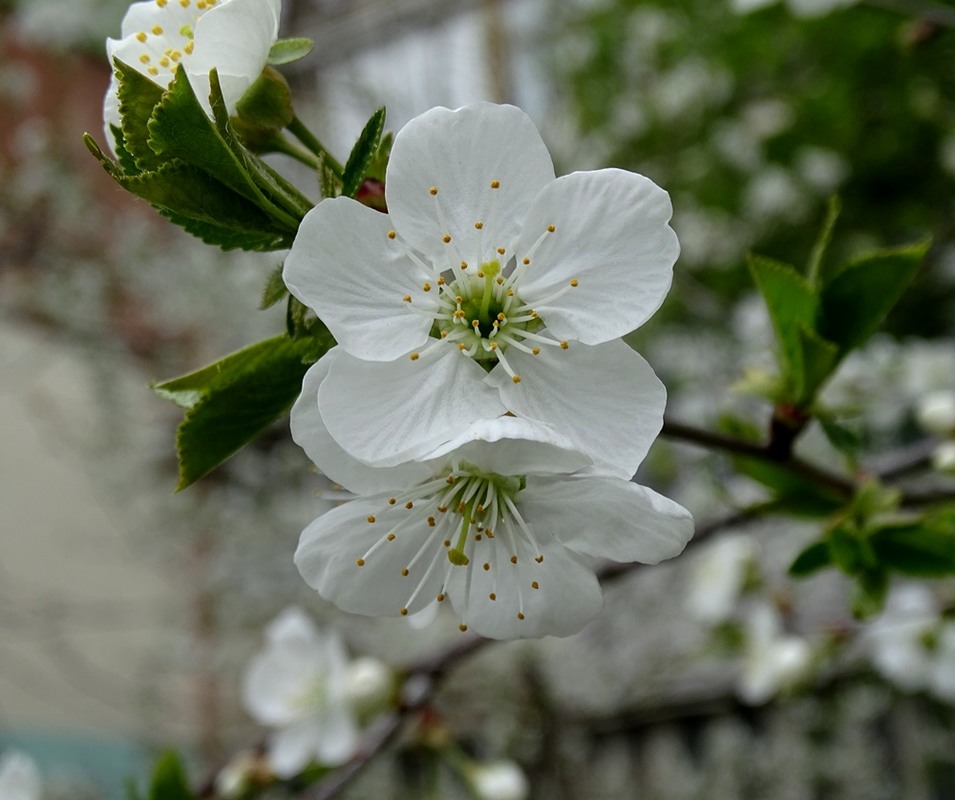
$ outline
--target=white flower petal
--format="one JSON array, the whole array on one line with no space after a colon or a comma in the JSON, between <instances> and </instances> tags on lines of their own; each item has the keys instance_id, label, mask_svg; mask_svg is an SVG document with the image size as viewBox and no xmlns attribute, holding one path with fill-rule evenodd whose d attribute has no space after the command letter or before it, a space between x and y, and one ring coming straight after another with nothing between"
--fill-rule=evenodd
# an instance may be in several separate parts
<instances>
[{"instance_id":1,"label":"white flower petal","mask_svg":"<svg viewBox=\"0 0 955 800\"><path fill-rule=\"evenodd\" d=\"M350 491L364 495L372 494L394 488L412 485L430 476L429 469L415 462L404 462L392 467L382 468L371 467L349 455L330 435L320 412L318 401L319 388L333 362L342 351L336 347L331 350L309 369L303 380L302 392L292 408L290 421L292 437L326 476Z\"/></svg>"},{"instance_id":2,"label":"white flower petal","mask_svg":"<svg viewBox=\"0 0 955 800\"><path fill-rule=\"evenodd\" d=\"M541 423L511 416L502 416L492 419L479 420L467 428L463 433L426 456L428 463L436 465L445 462L447 454L457 451L456 456L458 460L479 465L484 472L505 475L522 475L528 473L570 473L590 465L592 460L575 449L572 441L552 428Z\"/></svg>"},{"instance_id":3,"label":"white flower petal","mask_svg":"<svg viewBox=\"0 0 955 800\"><path fill-rule=\"evenodd\" d=\"M355 753L359 743L359 731L354 716L344 704L336 702L329 706L317 721L318 730L314 740L315 752L318 759L324 765L335 766L345 762Z\"/></svg>"},{"instance_id":4,"label":"white flower petal","mask_svg":"<svg viewBox=\"0 0 955 800\"><path fill-rule=\"evenodd\" d=\"M291 292L301 301L316 311L343 349L355 357L377 361L390 361L425 345L433 320L410 310L403 298L410 297L412 302L428 309L435 303L421 287L431 278L408 258L404 244L388 237L393 224L390 218L349 198L342 197L323 200L306 215L301 224L285 264L283 277Z\"/></svg>"},{"instance_id":5,"label":"white flower petal","mask_svg":"<svg viewBox=\"0 0 955 800\"><path fill-rule=\"evenodd\" d=\"M407 460L421 457L461 431L462 425L483 418L495 418L506 411L496 390L483 383L485 372L476 362L462 355L450 345L440 351L416 361L401 359L391 362L367 362L341 353L333 363L319 390L319 408L329 432L345 451L374 466L394 466Z\"/></svg>"},{"instance_id":6,"label":"white flower petal","mask_svg":"<svg viewBox=\"0 0 955 800\"><path fill-rule=\"evenodd\" d=\"M318 644L305 645L290 643L281 648L269 647L255 656L248 667L243 684L243 705L259 723L271 726L285 726L310 717L314 711L305 701L311 688L321 674L323 650Z\"/></svg>"},{"instance_id":7,"label":"white flower petal","mask_svg":"<svg viewBox=\"0 0 955 800\"><path fill-rule=\"evenodd\" d=\"M487 382L499 388L503 402L514 414L547 423L574 440L577 447L590 456L608 473L627 478L633 475L662 427L666 390L646 361L619 339L593 347L572 341L567 350L545 346L537 357L510 348L506 351L508 360L522 380L517 384L498 366L487 376Z\"/></svg>"},{"instance_id":8,"label":"white flower petal","mask_svg":"<svg viewBox=\"0 0 955 800\"><path fill-rule=\"evenodd\" d=\"M652 565L680 554L694 533L693 518L683 507L648 488L622 479L599 477L540 478L528 475L526 489L520 494L520 504L537 529L547 530L564 545L580 553L626 563L636 561Z\"/></svg>"},{"instance_id":9,"label":"white flower petal","mask_svg":"<svg viewBox=\"0 0 955 800\"><path fill-rule=\"evenodd\" d=\"M600 588L593 571L567 549L549 541L546 529L537 527L532 519L528 521L538 532L539 552L521 535L510 536L500 527L491 539L485 538L473 544L470 568L456 567L452 569L448 592L456 611L468 627L483 636L495 639L515 639L549 635L567 636L577 632L601 610L603 601ZM510 561L516 554L517 564Z\"/></svg>"},{"instance_id":10,"label":"white flower petal","mask_svg":"<svg viewBox=\"0 0 955 800\"><path fill-rule=\"evenodd\" d=\"M559 339L576 339L588 344L597 344L622 336L640 326L660 307L672 282L672 269L680 250L676 235L668 223L673 212L668 194L644 176L614 168L591 172L578 172L559 178L542 190L527 215L514 253L521 260L543 234L543 238L518 285L519 296L539 313L550 331ZM564 287L574 278L580 283L554 300L548 298ZM545 234L548 225L555 225L554 233Z\"/></svg>"},{"instance_id":11,"label":"white flower petal","mask_svg":"<svg viewBox=\"0 0 955 800\"><path fill-rule=\"evenodd\" d=\"M268 761L274 774L281 779L289 779L301 773L317 756L318 743L322 737L321 730L314 720L309 720L278 730L269 738Z\"/></svg>"},{"instance_id":12,"label":"white flower petal","mask_svg":"<svg viewBox=\"0 0 955 800\"><path fill-rule=\"evenodd\" d=\"M398 616L403 607L413 614L434 600L441 588L448 561L433 528L428 526L425 514L405 509L403 505L389 506L387 495L377 495L371 498L356 499L321 516L304 530L295 557L295 563L307 583L344 611L375 616ZM394 541L387 541L387 534L394 531L395 521L413 513L417 522L397 531ZM426 551L415 563L415 557L423 545ZM439 555L437 565L431 569L434 554ZM357 563L359 558L365 562L361 567Z\"/></svg>"},{"instance_id":13,"label":"white flower petal","mask_svg":"<svg viewBox=\"0 0 955 800\"><path fill-rule=\"evenodd\" d=\"M36 764L30 756L20 750L7 750L0 758L0 797L4 800L41 800L42 790L42 781L40 772Z\"/></svg>"},{"instance_id":14,"label":"white flower petal","mask_svg":"<svg viewBox=\"0 0 955 800\"><path fill-rule=\"evenodd\" d=\"M436 107L413 119L396 135L386 179L386 201L396 229L403 238L435 263L448 264L452 258L480 263L498 247L508 247L520 229L520 223L536 194L555 177L550 156L532 120L522 111L514 106L479 103L455 110ZM441 240L446 233L453 237L450 247ZM491 188L491 181L499 181L499 188ZM475 226L476 222L484 223L479 231Z\"/></svg>"},{"instance_id":15,"label":"white flower petal","mask_svg":"<svg viewBox=\"0 0 955 800\"><path fill-rule=\"evenodd\" d=\"M319 641L319 634L310 617L300 608L296 606L290 606L283 610L265 629L265 638L270 645L279 646L288 644L300 646L305 645L313 645Z\"/></svg>"}]
</instances>

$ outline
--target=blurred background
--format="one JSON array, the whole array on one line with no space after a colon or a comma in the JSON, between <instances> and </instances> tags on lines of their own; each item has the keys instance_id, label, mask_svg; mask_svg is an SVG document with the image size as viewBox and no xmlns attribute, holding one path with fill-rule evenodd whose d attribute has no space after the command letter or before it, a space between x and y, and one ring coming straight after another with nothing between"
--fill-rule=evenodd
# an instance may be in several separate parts
<instances>
[{"instance_id":1,"label":"blurred background","mask_svg":"<svg viewBox=\"0 0 955 800\"><path fill-rule=\"evenodd\" d=\"M183 373L284 328L283 309L257 310L263 282L282 254L221 253L192 239L111 183L81 143L84 130L102 140L102 98L109 80L103 38L117 35L128 3L117 0L7 0L0 5L0 746L26 751L40 766L48 798L121 798L124 778L142 776L158 748L182 747L200 778L263 736L239 707L238 686L266 622L292 601L344 632L351 649L400 664L454 640L450 620L417 632L393 622L343 616L305 587L290 560L300 532L329 502L316 495L318 480L282 425L194 487L174 495L176 409L151 393L149 382ZM927 265L871 345L848 360L824 397L858 433L864 457L920 440L914 409L927 392L955 388L955 5L914 2L760 3L724 0L284 0L283 33L315 40L314 53L286 69L301 117L341 159L374 109L386 104L392 131L432 105L457 106L480 99L517 103L535 118L559 172L615 166L645 173L671 193L682 250L673 288L664 309L631 338L668 386L672 419L712 429L730 418L764 428L769 407L731 390L746 368L773 368L771 330L744 263L748 250L804 265L832 194L840 195L844 209L832 247L839 256L934 237ZM831 574L793 584L785 568L819 528L775 519L732 529L746 567L735 604L719 621L699 612L710 552L702 545L669 565L634 571L608 585L606 609L586 630L569 639L494 644L453 671L435 710L467 753L517 760L540 798L892 798L955 799L955 701L888 682L865 656L844 583ZM759 499L761 490L717 455L660 440L639 476L707 521ZM817 669L798 688L755 701L741 693L740 607L770 603L789 632L812 644ZM412 797L416 766L411 757L377 763L349 797ZM812 429L801 452L834 464L837 457ZM313 200L319 196L312 177L277 160ZM940 607L955 601L951 580L929 585Z\"/></svg>"}]
</instances>

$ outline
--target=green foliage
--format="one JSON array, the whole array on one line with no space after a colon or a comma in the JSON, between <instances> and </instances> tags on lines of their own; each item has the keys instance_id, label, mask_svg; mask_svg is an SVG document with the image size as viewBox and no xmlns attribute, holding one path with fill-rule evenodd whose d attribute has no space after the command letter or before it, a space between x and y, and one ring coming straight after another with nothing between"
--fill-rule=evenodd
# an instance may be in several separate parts
<instances>
[{"instance_id":1,"label":"green foliage","mask_svg":"<svg viewBox=\"0 0 955 800\"><path fill-rule=\"evenodd\" d=\"M179 461L179 491L207 474L255 438L286 413L300 392L302 379L308 367L335 343L322 325L315 323L308 334L296 339L283 335L250 346L193 373L154 385L156 392L187 410L177 432L177 453Z\"/></svg>"},{"instance_id":2,"label":"green foliage","mask_svg":"<svg viewBox=\"0 0 955 800\"><path fill-rule=\"evenodd\" d=\"M126 789L127 800L198 800L197 795L193 793L189 786L188 779L179 756L173 751L168 751L159 758L154 767L147 794L144 798L132 783L127 784Z\"/></svg>"},{"instance_id":3,"label":"green foliage","mask_svg":"<svg viewBox=\"0 0 955 800\"><path fill-rule=\"evenodd\" d=\"M361 133L348 158L343 173L341 194L348 197L354 197L366 176L378 152L384 125L386 111L382 106L370 118Z\"/></svg>"},{"instance_id":4,"label":"green foliage","mask_svg":"<svg viewBox=\"0 0 955 800\"><path fill-rule=\"evenodd\" d=\"M291 63L307 56L314 47L314 41L305 37L298 37L278 40L271 47L268 58L268 64L275 66Z\"/></svg>"},{"instance_id":5,"label":"green foliage","mask_svg":"<svg viewBox=\"0 0 955 800\"><path fill-rule=\"evenodd\" d=\"M284 282L283 275L283 265L278 265L271 273L263 290L259 308L263 310L271 307L285 298L290 294Z\"/></svg>"},{"instance_id":6,"label":"green foliage","mask_svg":"<svg viewBox=\"0 0 955 800\"><path fill-rule=\"evenodd\" d=\"M116 67L120 82L122 141L118 142L119 161L111 160L87 133L84 142L109 175L122 187L151 203L159 212L205 242L227 249L272 250L290 247L300 221L312 205L303 195L244 146L230 124L215 71L210 74L213 118L209 117L197 98L182 68L165 91L131 68L117 61Z\"/></svg>"}]
</instances>

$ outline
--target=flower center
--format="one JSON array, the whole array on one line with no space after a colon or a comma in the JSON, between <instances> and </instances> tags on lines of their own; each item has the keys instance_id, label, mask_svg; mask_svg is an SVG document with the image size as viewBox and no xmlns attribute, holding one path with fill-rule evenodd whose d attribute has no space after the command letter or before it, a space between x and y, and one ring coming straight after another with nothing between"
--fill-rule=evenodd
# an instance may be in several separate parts
<instances>
[{"instance_id":1,"label":"flower center","mask_svg":"<svg viewBox=\"0 0 955 800\"><path fill-rule=\"evenodd\" d=\"M134 35L141 46L138 61L147 74L153 77L162 76L166 83L171 82L176 66L192 54L194 46L194 29L201 16L217 4L219 0L155 0L156 6L161 10L157 17L165 15L172 24L166 27L157 23L147 30L141 30Z\"/></svg>"},{"instance_id":2,"label":"flower center","mask_svg":"<svg viewBox=\"0 0 955 800\"><path fill-rule=\"evenodd\" d=\"M368 524L384 525L387 532L355 562L361 568L399 537L425 534L414 556L400 571L401 578L418 578L409 582L409 597L399 611L405 616L436 573L444 572L441 591L435 596L438 602L445 600L445 589L455 569L481 570L492 574L494 589L487 598L496 602L498 589L498 576L491 571L506 563L508 567L529 562L534 566L541 564L544 558L533 532L522 517L515 500L526 484L525 476L508 476L484 472L472 465L463 462L452 466L446 475L424 483L402 496L389 498L381 513L367 517ZM519 601L518 619L524 620L523 600ZM530 581L531 590L539 590L539 581Z\"/></svg>"}]
</instances>

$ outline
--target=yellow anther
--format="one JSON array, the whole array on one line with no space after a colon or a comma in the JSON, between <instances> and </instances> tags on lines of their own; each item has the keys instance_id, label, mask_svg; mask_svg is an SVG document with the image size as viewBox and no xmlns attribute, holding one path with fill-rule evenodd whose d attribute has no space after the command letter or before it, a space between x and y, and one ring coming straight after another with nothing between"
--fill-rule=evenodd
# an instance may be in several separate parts
<instances>
[{"instance_id":1,"label":"yellow anther","mask_svg":"<svg viewBox=\"0 0 955 800\"><path fill-rule=\"evenodd\" d=\"M539 588L539 584L536 580L531 583L531 587L536 590L540 589Z\"/></svg>"},{"instance_id":2,"label":"yellow anther","mask_svg":"<svg viewBox=\"0 0 955 800\"><path fill-rule=\"evenodd\" d=\"M538 317L538 315L536 311L532 310L529 313L532 318L537 319Z\"/></svg>"},{"instance_id":3,"label":"yellow anther","mask_svg":"<svg viewBox=\"0 0 955 800\"><path fill-rule=\"evenodd\" d=\"M458 305L462 304L464 300L463 296L457 295L455 297L455 301L457 305Z\"/></svg>"},{"instance_id":4,"label":"yellow anther","mask_svg":"<svg viewBox=\"0 0 955 800\"><path fill-rule=\"evenodd\" d=\"M169 53L169 57L171 58L173 62L177 62L182 58L182 54L179 50L174 50Z\"/></svg>"},{"instance_id":5,"label":"yellow anther","mask_svg":"<svg viewBox=\"0 0 955 800\"><path fill-rule=\"evenodd\" d=\"M403 617L408 615L408 610L406 607L400 609L400 613Z\"/></svg>"},{"instance_id":6,"label":"yellow anther","mask_svg":"<svg viewBox=\"0 0 955 800\"><path fill-rule=\"evenodd\" d=\"M567 341L565 340L560 342L560 348L564 350L568 349L569 345Z\"/></svg>"},{"instance_id":7,"label":"yellow anther","mask_svg":"<svg viewBox=\"0 0 955 800\"><path fill-rule=\"evenodd\" d=\"M436 597L437 602L443 602L445 598L445 596L443 593L439 593Z\"/></svg>"},{"instance_id":8,"label":"yellow anther","mask_svg":"<svg viewBox=\"0 0 955 800\"><path fill-rule=\"evenodd\" d=\"M411 510L414 506L414 505L413 501L409 501L405 504L405 508Z\"/></svg>"},{"instance_id":9,"label":"yellow anther","mask_svg":"<svg viewBox=\"0 0 955 800\"><path fill-rule=\"evenodd\" d=\"M533 347L532 350L532 354L536 356L537 355L539 355L541 351L539 347Z\"/></svg>"},{"instance_id":10,"label":"yellow anther","mask_svg":"<svg viewBox=\"0 0 955 800\"><path fill-rule=\"evenodd\" d=\"M509 297L513 297L514 295L514 291L511 289L510 288L507 292L507 296Z\"/></svg>"},{"instance_id":11,"label":"yellow anther","mask_svg":"<svg viewBox=\"0 0 955 800\"><path fill-rule=\"evenodd\" d=\"M150 62L150 56L147 54L144 54L140 55L139 59L141 63L146 64Z\"/></svg>"},{"instance_id":12,"label":"yellow anther","mask_svg":"<svg viewBox=\"0 0 955 800\"><path fill-rule=\"evenodd\" d=\"M444 505L446 506L438 506L437 509L440 513L446 513L448 510L448 506Z\"/></svg>"},{"instance_id":13,"label":"yellow anther","mask_svg":"<svg viewBox=\"0 0 955 800\"><path fill-rule=\"evenodd\" d=\"M144 32L138 32L136 35L137 40L142 43L145 43L147 40L147 34Z\"/></svg>"},{"instance_id":14,"label":"yellow anther","mask_svg":"<svg viewBox=\"0 0 955 800\"><path fill-rule=\"evenodd\" d=\"M389 239L393 239L392 240L396 238L396 231L394 230L389 230L387 235Z\"/></svg>"},{"instance_id":15,"label":"yellow anther","mask_svg":"<svg viewBox=\"0 0 955 800\"><path fill-rule=\"evenodd\" d=\"M432 186L429 190L429 193L433 196L437 195L438 191L437 187Z\"/></svg>"},{"instance_id":16,"label":"yellow anther","mask_svg":"<svg viewBox=\"0 0 955 800\"><path fill-rule=\"evenodd\" d=\"M475 541L480 541L482 540L482 536L481 534L477 534L475 537Z\"/></svg>"},{"instance_id":17,"label":"yellow anther","mask_svg":"<svg viewBox=\"0 0 955 800\"><path fill-rule=\"evenodd\" d=\"M484 272L482 271L478 271L477 276L479 278L483 279L485 276Z\"/></svg>"},{"instance_id":18,"label":"yellow anther","mask_svg":"<svg viewBox=\"0 0 955 800\"><path fill-rule=\"evenodd\" d=\"M447 338L449 332L446 330L440 330L440 335L442 339Z\"/></svg>"},{"instance_id":19,"label":"yellow anther","mask_svg":"<svg viewBox=\"0 0 955 800\"><path fill-rule=\"evenodd\" d=\"M180 4L183 8L187 8L190 4L190 0L180 0Z\"/></svg>"},{"instance_id":20,"label":"yellow anther","mask_svg":"<svg viewBox=\"0 0 955 800\"><path fill-rule=\"evenodd\" d=\"M504 281L503 277L499 275L495 280L496 280L497 285L503 285Z\"/></svg>"},{"instance_id":21,"label":"yellow anther","mask_svg":"<svg viewBox=\"0 0 955 800\"><path fill-rule=\"evenodd\" d=\"M514 556L511 556L510 560L512 564L517 564L518 562L518 558L516 555L512 555Z\"/></svg>"},{"instance_id":22,"label":"yellow anther","mask_svg":"<svg viewBox=\"0 0 955 800\"><path fill-rule=\"evenodd\" d=\"M191 55L193 51L194 47L194 43L191 39L184 47L184 50L187 55Z\"/></svg>"},{"instance_id":23,"label":"yellow anther","mask_svg":"<svg viewBox=\"0 0 955 800\"><path fill-rule=\"evenodd\" d=\"M479 329L480 324L479 320L475 319L473 320L472 320L471 324L474 329Z\"/></svg>"},{"instance_id":24,"label":"yellow anther","mask_svg":"<svg viewBox=\"0 0 955 800\"><path fill-rule=\"evenodd\" d=\"M538 563L542 563L544 559L544 556L542 555L538 555L535 559L536 562Z\"/></svg>"},{"instance_id":25,"label":"yellow anther","mask_svg":"<svg viewBox=\"0 0 955 800\"><path fill-rule=\"evenodd\" d=\"M486 562L483 565L484 572L485 571L489 571L490 569L490 564Z\"/></svg>"},{"instance_id":26,"label":"yellow anther","mask_svg":"<svg viewBox=\"0 0 955 800\"><path fill-rule=\"evenodd\" d=\"M474 227L478 230L479 230L483 229L484 225L485 224L481 221L477 221L474 223Z\"/></svg>"},{"instance_id":27,"label":"yellow anther","mask_svg":"<svg viewBox=\"0 0 955 800\"><path fill-rule=\"evenodd\" d=\"M409 355L410 360L415 361L419 359L420 358L420 354L418 352L414 352Z\"/></svg>"},{"instance_id":28,"label":"yellow anther","mask_svg":"<svg viewBox=\"0 0 955 800\"><path fill-rule=\"evenodd\" d=\"M444 278L440 276L437 280L437 285L442 286L446 283Z\"/></svg>"},{"instance_id":29,"label":"yellow anther","mask_svg":"<svg viewBox=\"0 0 955 800\"><path fill-rule=\"evenodd\" d=\"M577 287L579 284L578 280L575 278L570 280L570 286L575 287Z\"/></svg>"},{"instance_id":30,"label":"yellow anther","mask_svg":"<svg viewBox=\"0 0 955 800\"><path fill-rule=\"evenodd\" d=\"M489 529L485 530L486 537L490 539L494 538L493 532Z\"/></svg>"},{"instance_id":31,"label":"yellow anther","mask_svg":"<svg viewBox=\"0 0 955 800\"><path fill-rule=\"evenodd\" d=\"M435 527L436 525L436 521L435 517L431 516L429 516L427 520L429 527Z\"/></svg>"},{"instance_id":32,"label":"yellow anther","mask_svg":"<svg viewBox=\"0 0 955 800\"><path fill-rule=\"evenodd\" d=\"M163 28L159 25L156 25L151 28L151 34L158 36L162 35L164 32Z\"/></svg>"},{"instance_id":33,"label":"yellow anther","mask_svg":"<svg viewBox=\"0 0 955 800\"><path fill-rule=\"evenodd\" d=\"M547 230L550 234L551 233L555 232L555 226L551 224L547 226Z\"/></svg>"},{"instance_id":34,"label":"yellow anther","mask_svg":"<svg viewBox=\"0 0 955 800\"><path fill-rule=\"evenodd\" d=\"M156 0L156 3L158 7L163 8L167 5L168 0Z\"/></svg>"},{"instance_id":35,"label":"yellow anther","mask_svg":"<svg viewBox=\"0 0 955 800\"><path fill-rule=\"evenodd\" d=\"M164 68L168 68L170 64L170 59L164 56L159 61L160 66Z\"/></svg>"},{"instance_id":36,"label":"yellow anther","mask_svg":"<svg viewBox=\"0 0 955 800\"><path fill-rule=\"evenodd\" d=\"M429 292L432 288L430 283L424 283L422 286L423 291L428 292Z\"/></svg>"},{"instance_id":37,"label":"yellow anther","mask_svg":"<svg viewBox=\"0 0 955 800\"><path fill-rule=\"evenodd\" d=\"M406 295L402 298L404 302L411 303L412 299L410 295Z\"/></svg>"},{"instance_id":38,"label":"yellow anther","mask_svg":"<svg viewBox=\"0 0 955 800\"><path fill-rule=\"evenodd\" d=\"M530 264L530 258L526 257L522 259L522 262L525 266Z\"/></svg>"},{"instance_id":39,"label":"yellow anther","mask_svg":"<svg viewBox=\"0 0 955 800\"><path fill-rule=\"evenodd\" d=\"M521 382L521 380L520 376L515 374L512 378L512 383L517 384Z\"/></svg>"},{"instance_id":40,"label":"yellow anther","mask_svg":"<svg viewBox=\"0 0 955 800\"><path fill-rule=\"evenodd\" d=\"M517 618L519 621L523 621L525 619L525 615L521 612L518 612L517 617Z\"/></svg>"},{"instance_id":41,"label":"yellow anther","mask_svg":"<svg viewBox=\"0 0 955 800\"><path fill-rule=\"evenodd\" d=\"M464 351L468 349L467 347L464 343L460 343L459 342L458 347L460 351Z\"/></svg>"},{"instance_id":42,"label":"yellow anther","mask_svg":"<svg viewBox=\"0 0 955 800\"><path fill-rule=\"evenodd\" d=\"M443 545L446 547L450 547L451 545L451 541L447 539L445 541L444 539Z\"/></svg>"},{"instance_id":43,"label":"yellow anther","mask_svg":"<svg viewBox=\"0 0 955 800\"><path fill-rule=\"evenodd\" d=\"M391 497L388 501L389 505L393 505L397 502L396 499L397 498Z\"/></svg>"},{"instance_id":44,"label":"yellow anther","mask_svg":"<svg viewBox=\"0 0 955 800\"><path fill-rule=\"evenodd\" d=\"M490 342L488 346L490 351L496 351L497 347L498 347L496 342Z\"/></svg>"},{"instance_id":45,"label":"yellow anther","mask_svg":"<svg viewBox=\"0 0 955 800\"><path fill-rule=\"evenodd\" d=\"M442 239L445 244L449 244L452 240L452 238L449 234L445 234L442 238Z\"/></svg>"},{"instance_id":46,"label":"yellow anther","mask_svg":"<svg viewBox=\"0 0 955 800\"><path fill-rule=\"evenodd\" d=\"M158 75L159 71L158 67L153 66L149 66L147 70L149 74L154 76Z\"/></svg>"},{"instance_id":47,"label":"yellow anther","mask_svg":"<svg viewBox=\"0 0 955 800\"><path fill-rule=\"evenodd\" d=\"M469 266L467 262L462 260L460 264L460 268L463 270L467 270Z\"/></svg>"},{"instance_id":48,"label":"yellow anther","mask_svg":"<svg viewBox=\"0 0 955 800\"><path fill-rule=\"evenodd\" d=\"M491 189L496 189L500 188L500 181L498 180L492 180L490 184Z\"/></svg>"},{"instance_id":49,"label":"yellow anther","mask_svg":"<svg viewBox=\"0 0 955 800\"><path fill-rule=\"evenodd\" d=\"M376 519L374 515L369 515L367 518L367 522L369 523L373 523L377 520Z\"/></svg>"},{"instance_id":50,"label":"yellow anther","mask_svg":"<svg viewBox=\"0 0 955 800\"><path fill-rule=\"evenodd\" d=\"M493 593L493 592L489 594L489 600L494 601L496 601L496 593Z\"/></svg>"},{"instance_id":51,"label":"yellow anther","mask_svg":"<svg viewBox=\"0 0 955 800\"><path fill-rule=\"evenodd\" d=\"M459 625L459 629L461 632L465 632L468 630L468 626L466 624L462 623Z\"/></svg>"},{"instance_id":52,"label":"yellow anther","mask_svg":"<svg viewBox=\"0 0 955 800\"><path fill-rule=\"evenodd\" d=\"M504 313L503 312L499 312L497 316L497 320L501 322L502 322L506 321L506 317Z\"/></svg>"},{"instance_id":53,"label":"yellow anther","mask_svg":"<svg viewBox=\"0 0 955 800\"><path fill-rule=\"evenodd\" d=\"M388 534L386 538L387 538L388 541L394 541L396 537L396 536L393 532Z\"/></svg>"},{"instance_id":54,"label":"yellow anther","mask_svg":"<svg viewBox=\"0 0 955 800\"><path fill-rule=\"evenodd\" d=\"M410 574L408 568L403 568L401 571L401 575L405 577L406 577Z\"/></svg>"},{"instance_id":55,"label":"yellow anther","mask_svg":"<svg viewBox=\"0 0 955 800\"><path fill-rule=\"evenodd\" d=\"M365 565L365 560L362 558L356 559L356 563L358 567L361 567Z\"/></svg>"}]
</instances>

